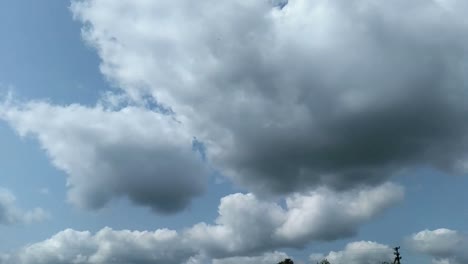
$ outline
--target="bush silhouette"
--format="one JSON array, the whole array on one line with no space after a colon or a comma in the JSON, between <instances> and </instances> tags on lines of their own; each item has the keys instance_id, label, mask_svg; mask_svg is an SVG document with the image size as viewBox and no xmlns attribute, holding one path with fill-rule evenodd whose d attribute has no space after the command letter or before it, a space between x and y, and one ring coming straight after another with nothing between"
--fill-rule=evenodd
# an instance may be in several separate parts
<instances>
[{"instance_id":1,"label":"bush silhouette","mask_svg":"<svg viewBox=\"0 0 468 264\"><path fill-rule=\"evenodd\" d=\"M294 264L294 262L290 259L286 259L282 261L277 264Z\"/></svg>"}]
</instances>

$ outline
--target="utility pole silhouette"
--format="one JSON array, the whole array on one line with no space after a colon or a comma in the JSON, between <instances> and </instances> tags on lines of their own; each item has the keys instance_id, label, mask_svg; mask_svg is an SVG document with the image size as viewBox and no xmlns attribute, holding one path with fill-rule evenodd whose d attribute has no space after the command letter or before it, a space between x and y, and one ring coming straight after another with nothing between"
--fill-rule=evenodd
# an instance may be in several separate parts
<instances>
[{"instance_id":1,"label":"utility pole silhouette","mask_svg":"<svg viewBox=\"0 0 468 264\"><path fill-rule=\"evenodd\" d=\"M395 255L395 259L393 263L394 264L401 264L400 260L402 259L402 258L399 252L400 247L395 247L394 250L395 250L394 255Z\"/></svg>"}]
</instances>

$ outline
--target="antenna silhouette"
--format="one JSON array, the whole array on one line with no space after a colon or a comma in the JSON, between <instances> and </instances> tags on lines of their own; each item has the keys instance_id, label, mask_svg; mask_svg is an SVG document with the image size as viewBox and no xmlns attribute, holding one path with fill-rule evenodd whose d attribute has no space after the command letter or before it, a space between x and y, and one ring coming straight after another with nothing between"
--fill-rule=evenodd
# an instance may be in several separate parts
<instances>
[{"instance_id":1,"label":"antenna silhouette","mask_svg":"<svg viewBox=\"0 0 468 264\"><path fill-rule=\"evenodd\" d=\"M394 251L395 259L393 263L394 264L401 264L400 260L402 259L402 258L399 252L400 247L399 246L394 248L395 252Z\"/></svg>"}]
</instances>

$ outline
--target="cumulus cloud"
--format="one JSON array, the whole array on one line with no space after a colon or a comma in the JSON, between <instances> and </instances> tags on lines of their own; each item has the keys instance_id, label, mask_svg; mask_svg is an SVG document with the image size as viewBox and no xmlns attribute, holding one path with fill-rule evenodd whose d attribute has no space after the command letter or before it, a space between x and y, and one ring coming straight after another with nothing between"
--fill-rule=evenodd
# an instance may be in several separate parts
<instances>
[{"instance_id":1,"label":"cumulus cloud","mask_svg":"<svg viewBox=\"0 0 468 264\"><path fill-rule=\"evenodd\" d=\"M322 254L311 254L310 259L311 263L317 263L326 258L330 263L335 264L372 264L381 263L384 261L390 262L393 258L393 249L386 245L380 244L375 242L367 241L361 241L357 242L354 242L347 244L344 250L337 252L333 251L326 255Z\"/></svg>"},{"instance_id":2,"label":"cumulus cloud","mask_svg":"<svg viewBox=\"0 0 468 264\"><path fill-rule=\"evenodd\" d=\"M143 231L113 230L106 227L95 234L67 229L44 241L29 245L9 255L1 255L4 264L36 264L75 263L90 264L113 263L182 263L193 264L214 262L212 264L245 263L274 263L287 257L284 253L274 251L283 248L297 248L302 247L313 241L325 241L348 237L356 232L360 226L402 198L402 188L391 184L386 184L374 189L365 189L339 193L323 189L306 194L299 194L289 197L284 207L277 203L260 200L253 194L233 194L222 198L219 207L219 215L214 224L200 223L180 231L161 229L153 232ZM384 198L376 199L377 195Z\"/></svg>"},{"instance_id":3,"label":"cumulus cloud","mask_svg":"<svg viewBox=\"0 0 468 264\"><path fill-rule=\"evenodd\" d=\"M460 264L468 262L468 253L466 249L468 248L468 235L458 231L442 228L443 229L431 230L425 230L413 235L407 239L407 243L414 251L428 255L434 258L433 262L443 264Z\"/></svg>"},{"instance_id":4,"label":"cumulus cloud","mask_svg":"<svg viewBox=\"0 0 468 264\"><path fill-rule=\"evenodd\" d=\"M218 257L235 256L253 254L283 247L302 247L312 241L330 241L351 236L355 234L360 226L403 198L403 192L401 187L391 184L386 184L374 189L368 189L338 193L323 189L306 194L292 196L287 199L285 208L275 203L260 200L252 194L235 194L224 197L221 201L219 208L219 216L216 220L214 225L199 223L187 231L187 235L194 244L201 245L202 251L211 256Z\"/></svg>"},{"instance_id":5,"label":"cumulus cloud","mask_svg":"<svg viewBox=\"0 0 468 264\"><path fill-rule=\"evenodd\" d=\"M178 233L172 230L162 229L152 232L142 231L144 232L126 230L116 231L109 228L104 228L93 235L87 231L77 231L69 229L60 232L48 239L25 247L14 254L4 256L2 264L67 264L71 263L82 264L125 263L157 263L180 264L185 262L194 253L190 246L186 245L181 239Z\"/></svg>"},{"instance_id":6,"label":"cumulus cloud","mask_svg":"<svg viewBox=\"0 0 468 264\"><path fill-rule=\"evenodd\" d=\"M82 207L95 209L102 207L114 197L127 197L136 204L149 206L156 211L166 213L176 212L187 206L192 198L202 193L205 184L206 168L199 155L192 150L193 137L179 128L183 125L176 121L173 117L134 106L128 106L118 110L109 109L99 105L92 108L79 105L56 106L43 102L31 102L24 104L4 104L0 116L17 130L21 136L31 135L38 139L42 147L47 153L55 166L67 173L68 198L71 202Z\"/></svg>"},{"instance_id":7,"label":"cumulus cloud","mask_svg":"<svg viewBox=\"0 0 468 264\"><path fill-rule=\"evenodd\" d=\"M314 192L310 195L297 195L286 200L288 210L287 219L283 226L277 231L285 240L306 242L312 238L331 241L347 236L351 236L355 234L358 227L363 223L371 219L390 207L403 200L404 196L404 191L402 187L391 183L389 183L373 188L368 188L341 193L336 193L325 190Z\"/></svg>"},{"instance_id":8,"label":"cumulus cloud","mask_svg":"<svg viewBox=\"0 0 468 264\"><path fill-rule=\"evenodd\" d=\"M358 185L380 183L401 169L429 166L451 173L466 172L468 138L466 72L467 67L468 19L463 11L467 6L461 1L387 1L291 0L282 8L276 8L278 1L221 1L211 0L195 3L191 0L169 1L146 1L78 0L72 2L71 9L76 19L82 22L84 39L97 50L102 61L101 70L106 77L132 97L150 96L173 111L177 116L207 147L207 158L226 175L257 193L285 193L308 189L312 186L325 185L344 190Z\"/></svg>"},{"instance_id":9,"label":"cumulus cloud","mask_svg":"<svg viewBox=\"0 0 468 264\"><path fill-rule=\"evenodd\" d=\"M16 198L13 193L6 189L0 187L0 225L9 225L23 223L28 223L42 221L49 217L49 215L46 211L39 207L29 210L24 210L18 207L16 203Z\"/></svg>"},{"instance_id":10,"label":"cumulus cloud","mask_svg":"<svg viewBox=\"0 0 468 264\"><path fill-rule=\"evenodd\" d=\"M254 264L269 264L276 263L288 257L284 252L269 252L258 256L246 257L236 257L221 259L209 259L196 254L193 245L189 245L176 231L163 229L152 232L146 231L113 230L106 227L93 235L87 231L77 231L70 229L65 230L58 233L47 240L26 246L14 254L6 254L0 255L0 263L5 264L97 264L118 263L147 264L151 263L178 264L200 264L204 263L221 264L239 263Z\"/></svg>"}]
</instances>

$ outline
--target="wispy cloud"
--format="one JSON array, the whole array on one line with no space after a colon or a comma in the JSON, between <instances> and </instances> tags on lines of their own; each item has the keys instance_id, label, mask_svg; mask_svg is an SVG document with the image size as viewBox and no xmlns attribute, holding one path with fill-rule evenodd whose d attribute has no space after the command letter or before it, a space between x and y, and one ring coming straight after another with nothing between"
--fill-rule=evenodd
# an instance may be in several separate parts
<instances>
[{"instance_id":1,"label":"wispy cloud","mask_svg":"<svg viewBox=\"0 0 468 264\"><path fill-rule=\"evenodd\" d=\"M36 208L28 210L24 210L18 207L16 203L16 198L11 191L0 187L0 224L7 225L11 225L16 224L37 222L42 221L50 217L50 216L46 211L41 208Z\"/></svg>"}]
</instances>

